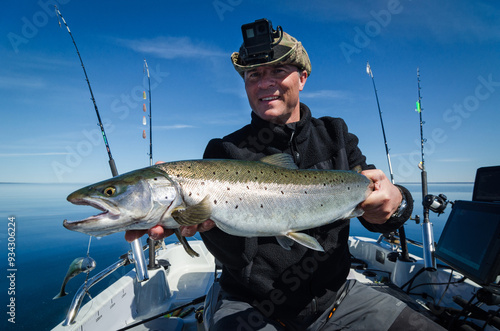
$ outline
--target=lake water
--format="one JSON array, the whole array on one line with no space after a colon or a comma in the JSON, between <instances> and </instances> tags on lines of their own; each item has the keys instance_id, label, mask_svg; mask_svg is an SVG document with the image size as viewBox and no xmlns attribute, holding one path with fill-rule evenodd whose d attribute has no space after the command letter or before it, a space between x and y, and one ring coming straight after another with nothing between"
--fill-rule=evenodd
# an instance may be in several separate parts
<instances>
[{"instance_id":1,"label":"lake water","mask_svg":"<svg viewBox=\"0 0 500 331\"><path fill-rule=\"evenodd\" d=\"M62 225L64 219L74 220L84 218L97 213L95 208L73 205L66 201L66 196L73 191L85 185L78 184L22 184L0 183L0 216L2 220L0 232L0 258L3 272L0 281L1 305L2 309L0 325L0 330L49 330L63 320L73 296L85 279L85 275L81 274L70 280L66 287L67 296L56 300L52 299L59 291L69 265L77 257L86 256L89 236L66 230ZM99 239L93 239L89 254L97 261L97 267L90 275L95 274L117 260L119 256L128 251L131 247L123 238L122 232ZM469 183L429 184L428 192L436 195L442 193L450 200L471 200L473 185ZM93 296L130 270L133 266L120 269L90 290ZM431 213L430 218L434 228L436 242L451 210L449 206L442 216ZM420 184L404 184L412 192L415 202L414 214L422 215ZM421 242L421 226L410 220L406 226L407 237ZM357 220L352 220L351 225L351 234L377 238L378 234L370 232L363 228ZM11 308L7 307L13 299L15 306L15 324L8 321ZM410 247L410 253L422 255L417 249ZM15 242L15 248L9 249L8 242ZM145 243L146 235L141 239ZM15 277L8 278L12 273ZM9 252L11 258L9 267Z\"/></svg>"}]
</instances>

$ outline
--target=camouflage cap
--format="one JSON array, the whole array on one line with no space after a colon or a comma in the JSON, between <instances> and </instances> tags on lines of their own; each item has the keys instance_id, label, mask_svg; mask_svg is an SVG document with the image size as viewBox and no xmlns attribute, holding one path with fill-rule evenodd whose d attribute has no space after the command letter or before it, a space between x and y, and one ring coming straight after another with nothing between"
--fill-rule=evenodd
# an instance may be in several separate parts
<instances>
[{"instance_id":1,"label":"camouflage cap","mask_svg":"<svg viewBox=\"0 0 500 331\"><path fill-rule=\"evenodd\" d=\"M280 42L273 47L273 55L271 60L267 62L249 65L245 65L240 55L242 51L241 47L239 52L234 52L231 56L231 60L235 69L240 75L242 77L244 77L244 72L261 66L264 66L280 64L288 64L296 66L301 70L306 70L309 76L311 73L311 64L307 53L301 43L287 33L283 32L283 36ZM275 42L277 42L279 38L274 38Z\"/></svg>"}]
</instances>

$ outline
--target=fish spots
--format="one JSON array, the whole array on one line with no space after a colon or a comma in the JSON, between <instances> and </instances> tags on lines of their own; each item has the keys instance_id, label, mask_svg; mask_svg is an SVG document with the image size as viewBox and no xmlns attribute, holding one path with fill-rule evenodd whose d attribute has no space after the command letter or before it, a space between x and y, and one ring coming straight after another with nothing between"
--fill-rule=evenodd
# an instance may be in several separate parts
<instances>
[{"instance_id":1,"label":"fish spots","mask_svg":"<svg viewBox=\"0 0 500 331\"><path fill-rule=\"evenodd\" d=\"M230 191L230 187L227 187L227 191Z\"/></svg>"},{"instance_id":2,"label":"fish spots","mask_svg":"<svg viewBox=\"0 0 500 331\"><path fill-rule=\"evenodd\" d=\"M192 196L192 192L189 192L188 196L191 197Z\"/></svg>"},{"instance_id":3,"label":"fish spots","mask_svg":"<svg viewBox=\"0 0 500 331\"><path fill-rule=\"evenodd\" d=\"M214 200L214 204L216 205L217 204L217 200Z\"/></svg>"},{"instance_id":4,"label":"fish spots","mask_svg":"<svg viewBox=\"0 0 500 331\"><path fill-rule=\"evenodd\" d=\"M260 208L263 208L263 204L262 205L261 203Z\"/></svg>"},{"instance_id":5,"label":"fish spots","mask_svg":"<svg viewBox=\"0 0 500 331\"><path fill-rule=\"evenodd\" d=\"M237 206L236 204L235 209L238 209L238 205Z\"/></svg>"},{"instance_id":6,"label":"fish spots","mask_svg":"<svg viewBox=\"0 0 500 331\"><path fill-rule=\"evenodd\" d=\"M284 193L285 192L281 191L281 194L284 195Z\"/></svg>"}]
</instances>

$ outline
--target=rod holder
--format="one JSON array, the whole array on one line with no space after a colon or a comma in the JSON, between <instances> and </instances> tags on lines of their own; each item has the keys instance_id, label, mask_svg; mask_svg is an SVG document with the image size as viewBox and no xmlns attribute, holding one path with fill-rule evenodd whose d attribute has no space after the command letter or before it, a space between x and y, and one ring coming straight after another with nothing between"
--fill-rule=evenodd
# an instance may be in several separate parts
<instances>
[{"instance_id":1,"label":"rod holder","mask_svg":"<svg viewBox=\"0 0 500 331\"><path fill-rule=\"evenodd\" d=\"M428 222L423 222L422 225L423 250L423 256L425 268L429 270L435 271L436 269L435 249L434 242L432 227L432 223Z\"/></svg>"},{"instance_id":2,"label":"rod holder","mask_svg":"<svg viewBox=\"0 0 500 331\"><path fill-rule=\"evenodd\" d=\"M139 238L134 240L134 241L130 243L132 251L136 272L136 278L138 282L142 282L149 279L144 252L142 248L141 243Z\"/></svg>"}]
</instances>

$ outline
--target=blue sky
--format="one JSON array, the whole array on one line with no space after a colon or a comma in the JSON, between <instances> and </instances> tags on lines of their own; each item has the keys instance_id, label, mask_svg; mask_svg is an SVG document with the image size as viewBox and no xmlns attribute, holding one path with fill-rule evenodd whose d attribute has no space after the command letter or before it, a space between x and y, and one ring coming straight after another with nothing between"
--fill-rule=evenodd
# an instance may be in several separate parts
<instances>
[{"instance_id":1,"label":"blue sky","mask_svg":"<svg viewBox=\"0 0 500 331\"><path fill-rule=\"evenodd\" d=\"M238 0L176 1L105 1L43 0L6 3L2 11L0 54L3 64L0 68L1 109L0 182L35 182L90 183L110 177L107 154L97 124L97 119L79 61L69 35L64 27L60 28L53 7L56 3L72 31L84 62L118 170L122 173L149 165L149 139L142 138L144 112L142 94L148 85L142 68L146 58L151 72L154 162L200 158L209 139L223 136L249 123L250 111L242 80L232 67L228 56L242 44L240 25L265 17L302 42L311 57L312 71L301 97L316 117L327 116L342 117L360 140L360 146L369 161L389 174L376 102L371 80L365 69L368 60L375 76L396 182L419 181L420 141L419 115L414 109L417 98L417 67L420 68L425 144L425 160L429 181L473 181L477 167L500 164L499 134L500 74L500 6L497 1L432 0L330 1L260 1Z\"/></svg>"}]
</instances>

